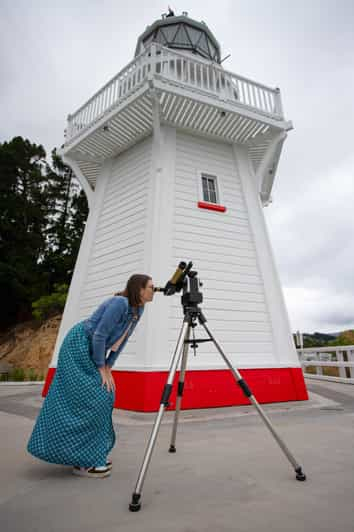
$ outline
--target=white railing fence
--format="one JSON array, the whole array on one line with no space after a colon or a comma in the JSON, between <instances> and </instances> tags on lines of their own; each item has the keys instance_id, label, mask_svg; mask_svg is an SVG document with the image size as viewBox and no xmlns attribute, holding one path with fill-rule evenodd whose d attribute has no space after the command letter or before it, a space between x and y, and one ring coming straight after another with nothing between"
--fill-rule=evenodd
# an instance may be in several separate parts
<instances>
[{"instance_id":1,"label":"white railing fence","mask_svg":"<svg viewBox=\"0 0 354 532\"><path fill-rule=\"evenodd\" d=\"M132 61L120 72L109 81L83 105L73 114L68 116L68 122L66 130L66 142L68 142L97 120L117 106L129 95L139 88L146 80L154 77L181 84L194 89L209 93L226 101L236 102L248 108L281 120L283 115L280 90L271 88L225 70L216 63L204 61L193 55L189 55L152 43L146 50Z\"/></svg>"},{"instance_id":2,"label":"white railing fence","mask_svg":"<svg viewBox=\"0 0 354 532\"><path fill-rule=\"evenodd\" d=\"M282 108L279 89L274 89L233 73L225 70L214 62L210 62L204 61L196 56L181 53L162 46L154 45L156 66L153 70L156 74L173 81L174 80L188 86L206 91L218 96L226 100L236 101L247 107L252 108L277 117L282 118Z\"/></svg>"},{"instance_id":3,"label":"white railing fence","mask_svg":"<svg viewBox=\"0 0 354 532\"><path fill-rule=\"evenodd\" d=\"M297 349L297 350L304 374L306 377L315 379L354 384L354 345L343 346ZM316 373L311 373L306 370L310 367L316 368ZM338 371L333 371L333 368L338 368Z\"/></svg>"},{"instance_id":4,"label":"white railing fence","mask_svg":"<svg viewBox=\"0 0 354 532\"><path fill-rule=\"evenodd\" d=\"M118 105L124 98L138 88L147 78L151 69L151 63L148 59L146 52L137 57L131 62L120 72L109 81L83 105L73 114L68 116L68 122L66 130L66 143L79 134L82 130L91 125L98 119Z\"/></svg>"}]
</instances>

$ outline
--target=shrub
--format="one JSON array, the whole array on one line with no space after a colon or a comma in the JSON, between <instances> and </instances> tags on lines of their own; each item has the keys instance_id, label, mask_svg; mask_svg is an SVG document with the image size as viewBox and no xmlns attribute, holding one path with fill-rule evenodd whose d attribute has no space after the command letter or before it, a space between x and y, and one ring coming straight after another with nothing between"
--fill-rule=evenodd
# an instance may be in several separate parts
<instances>
[{"instance_id":1,"label":"shrub","mask_svg":"<svg viewBox=\"0 0 354 532\"><path fill-rule=\"evenodd\" d=\"M333 341L329 343L329 345L336 346L354 345L354 330L345 330L347 331L342 331L337 338Z\"/></svg>"},{"instance_id":2,"label":"shrub","mask_svg":"<svg viewBox=\"0 0 354 532\"><path fill-rule=\"evenodd\" d=\"M26 379L27 380L32 381L36 381L38 377L37 376L36 372L35 372L34 368L30 368L27 374Z\"/></svg>"},{"instance_id":3,"label":"shrub","mask_svg":"<svg viewBox=\"0 0 354 532\"><path fill-rule=\"evenodd\" d=\"M49 295L43 296L37 300L32 303L33 314L34 318L39 321L43 321L57 314L62 312L64 308L67 296L68 288L68 284L55 284L53 293Z\"/></svg>"},{"instance_id":4,"label":"shrub","mask_svg":"<svg viewBox=\"0 0 354 532\"><path fill-rule=\"evenodd\" d=\"M24 369L20 368L15 368L9 372L9 381L24 381L25 379L25 373Z\"/></svg>"}]
</instances>

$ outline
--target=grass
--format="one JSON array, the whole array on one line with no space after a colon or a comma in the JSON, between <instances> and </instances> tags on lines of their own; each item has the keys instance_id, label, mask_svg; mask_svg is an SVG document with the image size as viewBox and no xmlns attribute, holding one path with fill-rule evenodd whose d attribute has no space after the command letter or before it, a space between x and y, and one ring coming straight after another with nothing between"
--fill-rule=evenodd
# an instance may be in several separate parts
<instances>
[{"instance_id":1,"label":"grass","mask_svg":"<svg viewBox=\"0 0 354 532\"><path fill-rule=\"evenodd\" d=\"M323 375L334 377L339 377L339 368L337 367L324 366L322 367ZM305 372L305 376L306 374L306 373L311 374L317 374L316 367L314 366L307 366Z\"/></svg>"},{"instance_id":2,"label":"grass","mask_svg":"<svg viewBox=\"0 0 354 532\"><path fill-rule=\"evenodd\" d=\"M35 381L43 381L44 377L43 373L36 373L33 367L26 370L22 368L14 368L6 374L0 374L0 381L5 382L12 382Z\"/></svg>"}]
</instances>

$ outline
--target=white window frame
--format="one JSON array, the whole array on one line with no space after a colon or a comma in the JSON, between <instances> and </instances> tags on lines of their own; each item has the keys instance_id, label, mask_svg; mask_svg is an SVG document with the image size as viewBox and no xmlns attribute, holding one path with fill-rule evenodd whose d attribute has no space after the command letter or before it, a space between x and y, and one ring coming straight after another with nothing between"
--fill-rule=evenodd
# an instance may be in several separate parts
<instances>
[{"instance_id":1,"label":"white window frame","mask_svg":"<svg viewBox=\"0 0 354 532\"><path fill-rule=\"evenodd\" d=\"M199 201L209 203L213 205L222 205L223 203L222 193L220 183L220 178L216 175L209 172L198 169L197 172L197 179L198 187ZM203 177L215 179L216 200L216 203L211 202L204 199L202 180Z\"/></svg>"}]
</instances>

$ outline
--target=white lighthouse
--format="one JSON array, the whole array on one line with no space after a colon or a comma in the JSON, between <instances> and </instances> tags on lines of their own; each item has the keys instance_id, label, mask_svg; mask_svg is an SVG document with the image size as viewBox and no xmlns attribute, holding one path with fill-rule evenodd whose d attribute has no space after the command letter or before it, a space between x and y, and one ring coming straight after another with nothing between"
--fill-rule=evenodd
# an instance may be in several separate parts
<instances>
[{"instance_id":1,"label":"white lighthouse","mask_svg":"<svg viewBox=\"0 0 354 532\"><path fill-rule=\"evenodd\" d=\"M62 156L78 177L87 195L90 210L67 300L55 350L46 381L45 394L55 371L58 351L65 334L73 324L89 315L103 300L124 287L129 276L134 273L148 273L156 285L164 285L180 261L192 261L203 284L204 301L202 307L210 328L232 363L246 379L259 402L269 402L307 399L305 384L292 338L287 314L263 215L263 208L270 200L272 186L283 143L292 124L284 118L279 91L223 69L219 44L205 23L193 20L185 13L181 16L164 16L146 28L138 40L134 59L74 113L69 116ZM157 293L153 303L147 306L142 320L113 369L117 385L116 406L139 411L157 410L183 316L179 295L166 297ZM196 356L189 355L182 409L240 404L247 401L212 344L200 343Z\"/></svg>"}]
</instances>

